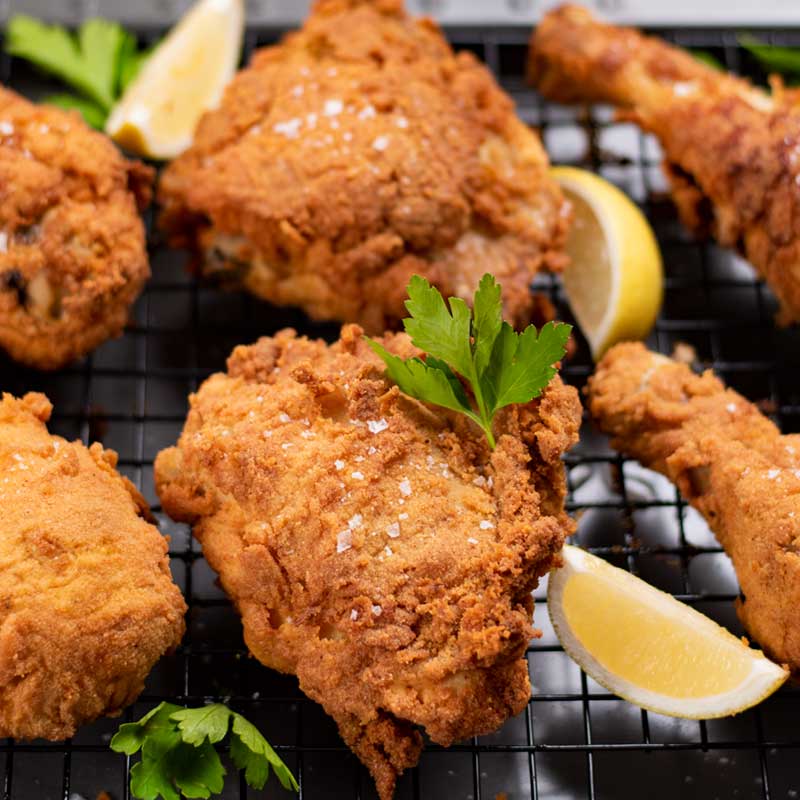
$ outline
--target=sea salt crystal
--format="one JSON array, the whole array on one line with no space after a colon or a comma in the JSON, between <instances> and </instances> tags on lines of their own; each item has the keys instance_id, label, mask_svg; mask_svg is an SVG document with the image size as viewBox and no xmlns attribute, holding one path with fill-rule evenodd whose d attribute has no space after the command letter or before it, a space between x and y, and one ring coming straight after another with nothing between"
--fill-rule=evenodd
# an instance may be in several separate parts
<instances>
[{"instance_id":1,"label":"sea salt crystal","mask_svg":"<svg viewBox=\"0 0 800 800\"><path fill-rule=\"evenodd\" d=\"M345 466L345 462L341 460L337 459L336 461L335 459L334 465L337 471L341 471L344 467Z\"/></svg>"},{"instance_id":2,"label":"sea salt crystal","mask_svg":"<svg viewBox=\"0 0 800 800\"><path fill-rule=\"evenodd\" d=\"M360 463L364 461L365 460L364 456L359 455L354 458L354 460L355 462Z\"/></svg>"},{"instance_id":3,"label":"sea salt crystal","mask_svg":"<svg viewBox=\"0 0 800 800\"><path fill-rule=\"evenodd\" d=\"M382 608L381 606L376 604L372 606L372 613L376 616L380 616L382 612Z\"/></svg>"},{"instance_id":4,"label":"sea salt crystal","mask_svg":"<svg viewBox=\"0 0 800 800\"><path fill-rule=\"evenodd\" d=\"M478 540L473 537L469 537L467 540L469 544L478 544Z\"/></svg>"},{"instance_id":5,"label":"sea salt crystal","mask_svg":"<svg viewBox=\"0 0 800 800\"><path fill-rule=\"evenodd\" d=\"M369 431L374 434L377 434L389 428L388 422L383 417L379 420L367 420L367 426Z\"/></svg>"},{"instance_id":6,"label":"sea salt crystal","mask_svg":"<svg viewBox=\"0 0 800 800\"><path fill-rule=\"evenodd\" d=\"M479 524L479 528L482 530L487 530L494 529L494 525L491 521L487 520L482 520Z\"/></svg>"},{"instance_id":7,"label":"sea salt crystal","mask_svg":"<svg viewBox=\"0 0 800 800\"><path fill-rule=\"evenodd\" d=\"M359 471L355 471L351 473L351 477L356 480L363 480L364 478L364 474Z\"/></svg>"},{"instance_id":8,"label":"sea salt crystal","mask_svg":"<svg viewBox=\"0 0 800 800\"><path fill-rule=\"evenodd\" d=\"M472 483L477 486L479 487L483 487L486 483L486 479L482 476L477 476L477 477L473 479Z\"/></svg>"},{"instance_id":9,"label":"sea salt crystal","mask_svg":"<svg viewBox=\"0 0 800 800\"><path fill-rule=\"evenodd\" d=\"M362 525L363 519L361 514L355 514L348 522L348 526L350 530L354 530Z\"/></svg>"},{"instance_id":10,"label":"sea salt crystal","mask_svg":"<svg viewBox=\"0 0 800 800\"><path fill-rule=\"evenodd\" d=\"M400 535L400 526L398 522L393 522L386 527L387 535L391 538L398 538Z\"/></svg>"},{"instance_id":11,"label":"sea salt crystal","mask_svg":"<svg viewBox=\"0 0 800 800\"><path fill-rule=\"evenodd\" d=\"M767 473L767 478L771 480L773 480L778 477L780 473L780 469L770 469Z\"/></svg>"},{"instance_id":12,"label":"sea salt crystal","mask_svg":"<svg viewBox=\"0 0 800 800\"><path fill-rule=\"evenodd\" d=\"M359 615L357 610L356 609L352 609L350 614L350 618L353 622L357 620Z\"/></svg>"},{"instance_id":13,"label":"sea salt crystal","mask_svg":"<svg viewBox=\"0 0 800 800\"><path fill-rule=\"evenodd\" d=\"M276 123L273 127L274 132L289 139L294 139L298 137L299 133L299 129L302 123L301 119L297 118L294 118L287 121Z\"/></svg>"},{"instance_id":14,"label":"sea salt crystal","mask_svg":"<svg viewBox=\"0 0 800 800\"><path fill-rule=\"evenodd\" d=\"M399 485L399 489L401 493L404 497L408 497L412 494L412 490L411 485L408 479L403 479Z\"/></svg>"},{"instance_id":15,"label":"sea salt crystal","mask_svg":"<svg viewBox=\"0 0 800 800\"><path fill-rule=\"evenodd\" d=\"M286 442L281 445L282 449L286 450L293 446L291 442Z\"/></svg>"},{"instance_id":16,"label":"sea salt crystal","mask_svg":"<svg viewBox=\"0 0 800 800\"><path fill-rule=\"evenodd\" d=\"M365 120L376 117L375 108L372 105L368 105L360 111L357 115L360 120Z\"/></svg>"},{"instance_id":17,"label":"sea salt crystal","mask_svg":"<svg viewBox=\"0 0 800 800\"><path fill-rule=\"evenodd\" d=\"M347 529L340 532L337 537L337 553L341 553L351 548L352 544L352 534L350 529Z\"/></svg>"},{"instance_id":18,"label":"sea salt crystal","mask_svg":"<svg viewBox=\"0 0 800 800\"><path fill-rule=\"evenodd\" d=\"M307 439L315 437L315 433L311 431L302 431L300 435L302 436L300 437Z\"/></svg>"},{"instance_id":19,"label":"sea salt crystal","mask_svg":"<svg viewBox=\"0 0 800 800\"><path fill-rule=\"evenodd\" d=\"M389 145L390 141L389 136L382 135L375 138L372 143L372 147L377 151L381 152L386 150Z\"/></svg>"},{"instance_id":20,"label":"sea salt crystal","mask_svg":"<svg viewBox=\"0 0 800 800\"><path fill-rule=\"evenodd\" d=\"M299 97L303 95L304 89L303 85L299 84L291 88L291 93L293 97Z\"/></svg>"},{"instance_id":21,"label":"sea salt crystal","mask_svg":"<svg viewBox=\"0 0 800 800\"><path fill-rule=\"evenodd\" d=\"M7 253L8 245L8 234L4 231L0 231L0 252Z\"/></svg>"},{"instance_id":22,"label":"sea salt crystal","mask_svg":"<svg viewBox=\"0 0 800 800\"><path fill-rule=\"evenodd\" d=\"M393 554L393 552L389 546L386 546L384 550L385 554L388 556L392 556Z\"/></svg>"},{"instance_id":23,"label":"sea salt crystal","mask_svg":"<svg viewBox=\"0 0 800 800\"><path fill-rule=\"evenodd\" d=\"M405 513L401 513L398 515L398 519L403 520L405 520L409 518L409 517L408 513L407 513L403 512Z\"/></svg>"},{"instance_id":24,"label":"sea salt crystal","mask_svg":"<svg viewBox=\"0 0 800 800\"><path fill-rule=\"evenodd\" d=\"M396 124L398 128L405 129L408 127L408 120L404 117L401 116L396 119Z\"/></svg>"},{"instance_id":25,"label":"sea salt crystal","mask_svg":"<svg viewBox=\"0 0 800 800\"><path fill-rule=\"evenodd\" d=\"M4 120L0 122L0 134L6 135L10 135L14 133L14 127L12 123L8 121Z\"/></svg>"},{"instance_id":26,"label":"sea salt crystal","mask_svg":"<svg viewBox=\"0 0 800 800\"><path fill-rule=\"evenodd\" d=\"M372 455L376 453L378 451L377 450L374 446L370 446L367 451L369 455Z\"/></svg>"},{"instance_id":27,"label":"sea salt crystal","mask_svg":"<svg viewBox=\"0 0 800 800\"><path fill-rule=\"evenodd\" d=\"M735 403L730 403L726 406L726 410L731 413L735 413L737 409L737 407Z\"/></svg>"},{"instance_id":28,"label":"sea salt crystal","mask_svg":"<svg viewBox=\"0 0 800 800\"><path fill-rule=\"evenodd\" d=\"M287 423L291 421L291 419L288 414L284 413L286 412L281 412L279 415L279 420L284 423Z\"/></svg>"},{"instance_id":29,"label":"sea salt crystal","mask_svg":"<svg viewBox=\"0 0 800 800\"><path fill-rule=\"evenodd\" d=\"M343 109L343 104L341 100L337 99L330 99L325 102L323 112L327 116L335 116L341 113Z\"/></svg>"}]
</instances>

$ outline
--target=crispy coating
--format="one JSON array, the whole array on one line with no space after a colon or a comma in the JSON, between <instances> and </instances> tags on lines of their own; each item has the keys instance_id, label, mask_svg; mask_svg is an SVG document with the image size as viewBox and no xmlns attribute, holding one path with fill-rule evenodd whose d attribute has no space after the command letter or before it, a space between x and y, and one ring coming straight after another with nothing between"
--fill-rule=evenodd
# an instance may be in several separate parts
<instances>
[{"instance_id":1,"label":"crispy coating","mask_svg":"<svg viewBox=\"0 0 800 800\"><path fill-rule=\"evenodd\" d=\"M199 270L242 286L275 304L300 306L314 318L357 322L376 335L396 326L404 314L405 287L411 274L423 274L444 293L470 301L481 275L490 271L503 283L507 319L518 324L551 315L546 299L530 295L530 282L540 269L561 270L569 207L547 172L549 162L537 136L516 117L512 101L471 53L454 54L433 22L406 17L400 0L320 0L303 28L276 46L262 49L228 87L221 107L201 119L193 146L166 169L161 182L162 222L174 243L193 249Z\"/></svg>"},{"instance_id":2,"label":"crispy coating","mask_svg":"<svg viewBox=\"0 0 800 800\"><path fill-rule=\"evenodd\" d=\"M191 399L191 409L179 444L158 455L155 467L157 489L166 511L174 518L191 522L208 560L241 613L248 647L264 665L298 675L302 689L336 719L343 738L370 770L383 800L391 797L398 774L416 763L423 742L415 726L424 726L432 740L442 744L496 729L505 719L523 709L531 694L524 648L533 635L531 590L554 563L573 523L564 511L565 481L560 455L576 441L581 409L575 390L555 378L539 400L503 411L498 422L498 447L490 452L482 433L466 417L412 400L383 377L383 364L368 348L357 325L349 325L334 345L297 337L291 329L233 351L226 374L214 374ZM403 333L383 339L389 350L404 356L418 353Z\"/></svg>"},{"instance_id":3,"label":"crispy coating","mask_svg":"<svg viewBox=\"0 0 800 800\"><path fill-rule=\"evenodd\" d=\"M709 371L699 376L684 365L650 352L639 343L618 345L604 357L589 385L591 414L603 430L612 436L612 445L672 479L689 502L700 511L733 561L743 595L737 604L739 616L749 632L772 658L787 665L797 674L800 668L800 435L781 435L775 425L739 394L727 388Z\"/></svg>"},{"instance_id":4,"label":"crispy coating","mask_svg":"<svg viewBox=\"0 0 800 800\"><path fill-rule=\"evenodd\" d=\"M767 282L780 302L779 322L788 323L800 320L800 156L800 109L797 92L783 90L777 83L772 97L741 78L708 67L684 51L633 30L601 24L582 8L566 5L546 15L535 32L531 43L530 76L547 97L564 102L587 101L612 103L621 109L623 117L633 120L658 137L665 152L664 168L683 222L698 235L713 235L722 245L738 248Z\"/></svg>"},{"instance_id":5,"label":"crispy coating","mask_svg":"<svg viewBox=\"0 0 800 800\"><path fill-rule=\"evenodd\" d=\"M149 202L152 170L140 163L126 161L106 137L89 129L77 114L33 104L0 86L0 346L16 360L41 369L55 369L83 355L123 330L131 306L149 275L144 229L137 210Z\"/></svg>"},{"instance_id":6,"label":"crispy coating","mask_svg":"<svg viewBox=\"0 0 800 800\"><path fill-rule=\"evenodd\" d=\"M131 483L115 471L117 455L95 443L90 448L49 434L45 425L52 407L44 395L31 393L19 400L6 393L0 402L0 737L62 739L73 735L79 726L105 714L115 714L136 699L152 666L164 653L178 645L184 630L185 602L170 576L166 541L152 524L146 502Z\"/></svg>"}]
</instances>

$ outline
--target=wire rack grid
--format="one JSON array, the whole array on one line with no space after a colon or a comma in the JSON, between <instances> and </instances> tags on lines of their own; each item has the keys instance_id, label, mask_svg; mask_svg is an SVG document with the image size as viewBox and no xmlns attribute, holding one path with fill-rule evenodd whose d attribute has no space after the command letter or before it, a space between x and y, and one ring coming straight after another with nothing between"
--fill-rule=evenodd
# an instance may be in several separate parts
<instances>
[{"instance_id":1,"label":"wire rack grid","mask_svg":"<svg viewBox=\"0 0 800 800\"><path fill-rule=\"evenodd\" d=\"M376 797L369 777L341 742L330 719L298 690L296 679L269 671L248 656L236 616L186 527L171 522L161 511L153 488L152 463L158 450L175 442L183 422L189 393L211 372L221 369L232 347L287 326L332 340L337 326L311 323L299 312L275 308L242 294L220 292L187 276L182 255L167 250L150 224L153 275L122 338L105 344L85 360L50 376L28 371L7 361L0 362L0 388L15 393L44 390L56 406L50 429L66 437L99 442L120 452L120 469L142 489L170 540L173 573L189 604L187 635L180 649L156 667L143 695L122 719L135 719L162 699L191 704L223 698L261 728L297 775L305 800ZM419 767L402 776L397 800L444 798L564 800L691 797L790 800L800 792L800 691L788 687L757 708L732 719L704 722L671 719L636 709L595 684L562 651L548 621L544 583L536 592L535 621L544 634L527 649L534 695L525 711L493 735L472 739L448 749L427 745ZM523 120L539 129L553 161L590 167L619 185L643 206L657 233L667 269L665 304L649 344L667 354L679 343L692 347L698 364L710 366L777 420L785 432L800 431L800 332L773 327L774 300L740 259L710 243L695 243L681 227L666 194L657 142L629 124L616 123L610 109L575 110L546 104L523 82L527 29L449 29L451 42L482 57L516 101ZM578 543L627 568L740 633L731 602L739 591L729 562L699 515L686 505L669 481L614 453L587 422L580 443L568 456L569 510L579 517ZM64 743L0 741L0 797L4 800L93 800L103 792L127 800L129 760L110 751L107 744L119 721L100 720ZM731 69L763 78L737 45L734 30L666 30L658 32L680 45L708 50ZM1 58L1 81L35 98L46 86L22 64ZM577 355L562 370L569 381L582 388L592 368L585 341L579 338ZM537 286L551 295L563 319L572 320L557 279L543 277ZM255 47L274 41L281 31L262 29L247 32L245 60ZM228 778L224 798L255 798L244 782ZM800 30L766 33L776 43L800 44ZM289 797L275 782L260 796ZM140 32L151 41L161 32L153 28Z\"/></svg>"}]
</instances>

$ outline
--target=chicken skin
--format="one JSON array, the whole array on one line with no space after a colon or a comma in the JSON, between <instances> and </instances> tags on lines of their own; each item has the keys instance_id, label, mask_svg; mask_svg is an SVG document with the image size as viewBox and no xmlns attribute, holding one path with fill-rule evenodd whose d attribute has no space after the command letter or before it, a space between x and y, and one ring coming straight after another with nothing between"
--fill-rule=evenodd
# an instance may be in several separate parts
<instances>
[{"instance_id":1,"label":"chicken skin","mask_svg":"<svg viewBox=\"0 0 800 800\"><path fill-rule=\"evenodd\" d=\"M797 94L777 86L771 96L742 79L704 65L688 53L636 31L602 24L580 7L564 6L546 15L535 32L531 43L530 76L544 96L563 102L607 102L620 107L623 117L634 121L658 137L665 152L664 168L683 222L699 236L713 235L720 244L740 250L771 288L780 303L778 321L784 324L800 321L800 107Z\"/></svg>"},{"instance_id":2,"label":"chicken skin","mask_svg":"<svg viewBox=\"0 0 800 800\"><path fill-rule=\"evenodd\" d=\"M511 99L499 88L488 70L470 53L454 54L432 20L408 18L399 0L320 0L302 29L286 37L281 44L258 51L250 64L229 85L220 108L201 118L192 147L165 170L160 186L161 222L174 245L190 247L200 272L239 285L275 304L302 307L312 318L359 323L374 335L397 326L404 314L405 287L413 274L423 275L446 295L470 300L482 274L490 271L503 283L507 320L519 324L551 317L548 300L530 294L530 283L539 270L560 270L570 210L555 182L548 177L548 160L537 136L517 118Z\"/></svg>"},{"instance_id":3,"label":"chicken skin","mask_svg":"<svg viewBox=\"0 0 800 800\"><path fill-rule=\"evenodd\" d=\"M121 333L128 318L129 309L149 275L144 229L138 212L149 200L152 171L140 163L126 161L106 137L89 129L77 113L69 113L53 107L33 104L0 86L0 344L15 360L40 369L55 369L91 351L104 341Z\"/></svg>"},{"instance_id":4,"label":"chicken skin","mask_svg":"<svg viewBox=\"0 0 800 800\"><path fill-rule=\"evenodd\" d=\"M601 429L611 436L613 446L673 480L687 500L701 512L734 563L743 596L736 605L744 626L770 657L789 666L795 674L800 673L800 440L800 435L783 435L754 405L719 381L710 371L698 376L686 366L649 351L639 344L621 344L611 350L600 363L589 387L589 410Z\"/></svg>"},{"instance_id":5,"label":"chicken skin","mask_svg":"<svg viewBox=\"0 0 800 800\"><path fill-rule=\"evenodd\" d=\"M540 577L558 562L561 546L575 526L564 510L565 480L560 455L576 441L581 414L576 391L555 378L540 398L524 406L510 406L499 413L497 449L491 451L482 432L464 416L412 400L384 377L384 365L369 349L358 326L348 325L334 345L299 337L290 329L233 351L226 374L214 374L191 399L191 409L178 446L161 452L155 462L156 485L165 510L174 518L192 523L206 557L241 613L247 646L264 665L298 676L302 690L335 718L343 738L372 773L382 800L391 798L398 774L417 762L422 744L419 725L440 745L492 730L525 707L531 693L525 649L533 635L531 592ZM389 335L382 340L390 351L402 356L418 354L406 334Z\"/></svg>"},{"instance_id":6,"label":"chicken skin","mask_svg":"<svg viewBox=\"0 0 800 800\"><path fill-rule=\"evenodd\" d=\"M0 737L60 739L72 736L79 726L106 714L114 715L137 698L153 665L165 652L177 646L184 632L185 603L170 575L166 541L149 521L148 506L133 485L115 471L116 454L94 443L91 448L50 435L45 425L52 407L44 395L32 393L19 400L6 393L0 402Z\"/></svg>"}]
</instances>

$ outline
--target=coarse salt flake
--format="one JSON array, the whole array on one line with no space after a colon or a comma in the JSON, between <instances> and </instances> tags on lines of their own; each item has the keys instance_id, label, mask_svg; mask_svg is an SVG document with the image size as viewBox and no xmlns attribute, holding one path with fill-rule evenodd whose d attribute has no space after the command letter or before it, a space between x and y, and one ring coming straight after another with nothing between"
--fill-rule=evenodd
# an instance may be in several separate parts
<instances>
[{"instance_id":1,"label":"coarse salt flake","mask_svg":"<svg viewBox=\"0 0 800 800\"><path fill-rule=\"evenodd\" d=\"M372 118L376 116L375 108L371 105L368 105L358 113L358 117L360 120L364 120Z\"/></svg>"},{"instance_id":2,"label":"coarse salt flake","mask_svg":"<svg viewBox=\"0 0 800 800\"><path fill-rule=\"evenodd\" d=\"M352 534L349 528L340 532L337 537L337 553L341 553L351 548L352 544Z\"/></svg>"},{"instance_id":3,"label":"coarse salt flake","mask_svg":"<svg viewBox=\"0 0 800 800\"><path fill-rule=\"evenodd\" d=\"M299 129L302 123L302 121L298 118L294 118L283 122L276 123L273 127L274 132L289 139L297 138L299 134Z\"/></svg>"},{"instance_id":4,"label":"coarse salt flake","mask_svg":"<svg viewBox=\"0 0 800 800\"><path fill-rule=\"evenodd\" d=\"M780 469L770 469L767 473L767 478L771 480L773 480L778 477L780 473Z\"/></svg>"},{"instance_id":5,"label":"coarse salt flake","mask_svg":"<svg viewBox=\"0 0 800 800\"><path fill-rule=\"evenodd\" d=\"M401 481L399 485L399 492L405 497L409 497L412 493L412 488L409 480L406 478Z\"/></svg>"},{"instance_id":6,"label":"coarse salt flake","mask_svg":"<svg viewBox=\"0 0 800 800\"><path fill-rule=\"evenodd\" d=\"M354 530L361 526L363 521L362 515L357 513L348 521L348 526L350 530Z\"/></svg>"},{"instance_id":7,"label":"coarse salt flake","mask_svg":"<svg viewBox=\"0 0 800 800\"><path fill-rule=\"evenodd\" d=\"M344 107L342 101L338 99L331 99L324 102L323 113L327 116L335 116L341 113Z\"/></svg>"},{"instance_id":8,"label":"coarse salt flake","mask_svg":"<svg viewBox=\"0 0 800 800\"><path fill-rule=\"evenodd\" d=\"M355 471L351 473L351 477L356 480L363 480L364 478L364 474L359 471Z\"/></svg>"},{"instance_id":9,"label":"coarse salt flake","mask_svg":"<svg viewBox=\"0 0 800 800\"><path fill-rule=\"evenodd\" d=\"M389 427L388 423L384 417L379 420L367 420L367 426L369 431L374 434L377 434L385 430Z\"/></svg>"},{"instance_id":10,"label":"coarse salt flake","mask_svg":"<svg viewBox=\"0 0 800 800\"><path fill-rule=\"evenodd\" d=\"M398 522L393 522L387 526L386 530L387 534L390 538L398 538L400 535L400 526Z\"/></svg>"},{"instance_id":11,"label":"coarse salt flake","mask_svg":"<svg viewBox=\"0 0 800 800\"><path fill-rule=\"evenodd\" d=\"M479 524L479 528L482 530L489 530L494 529L494 525L491 521L487 520L482 520Z\"/></svg>"},{"instance_id":12,"label":"coarse salt flake","mask_svg":"<svg viewBox=\"0 0 800 800\"><path fill-rule=\"evenodd\" d=\"M382 135L375 138L372 143L372 147L377 151L381 152L386 150L389 145L390 141L389 136Z\"/></svg>"},{"instance_id":13,"label":"coarse salt flake","mask_svg":"<svg viewBox=\"0 0 800 800\"><path fill-rule=\"evenodd\" d=\"M292 443L290 442L286 442L281 444L282 449L286 450L292 447Z\"/></svg>"},{"instance_id":14,"label":"coarse salt flake","mask_svg":"<svg viewBox=\"0 0 800 800\"><path fill-rule=\"evenodd\" d=\"M0 133L4 135L10 135L14 133L14 127L12 123L8 121L4 120L0 122Z\"/></svg>"},{"instance_id":15,"label":"coarse salt flake","mask_svg":"<svg viewBox=\"0 0 800 800\"><path fill-rule=\"evenodd\" d=\"M334 461L334 465L337 471L341 471L344 467L345 466L345 462L341 460L338 459Z\"/></svg>"},{"instance_id":16,"label":"coarse salt flake","mask_svg":"<svg viewBox=\"0 0 800 800\"><path fill-rule=\"evenodd\" d=\"M473 537L470 537L466 540L471 544L478 544L478 540L477 539Z\"/></svg>"},{"instance_id":17,"label":"coarse salt flake","mask_svg":"<svg viewBox=\"0 0 800 800\"><path fill-rule=\"evenodd\" d=\"M0 231L0 252L7 253L8 245L8 234L4 231Z\"/></svg>"},{"instance_id":18,"label":"coarse salt flake","mask_svg":"<svg viewBox=\"0 0 800 800\"><path fill-rule=\"evenodd\" d=\"M380 605L376 604L372 606L372 613L376 616L380 616L382 612L382 608Z\"/></svg>"},{"instance_id":19,"label":"coarse salt flake","mask_svg":"<svg viewBox=\"0 0 800 800\"><path fill-rule=\"evenodd\" d=\"M731 413L735 413L737 409L737 407L735 403L730 403L726 405L726 410Z\"/></svg>"},{"instance_id":20,"label":"coarse salt flake","mask_svg":"<svg viewBox=\"0 0 800 800\"><path fill-rule=\"evenodd\" d=\"M287 423L291 421L291 419L288 414L284 413L286 412L281 412L279 416L279 420L284 423Z\"/></svg>"},{"instance_id":21,"label":"coarse salt flake","mask_svg":"<svg viewBox=\"0 0 800 800\"><path fill-rule=\"evenodd\" d=\"M375 454L377 451L377 450L374 446L370 446L367 451L368 454L371 455Z\"/></svg>"},{"instance_id":22,"label":"coarse salt flake","mask_svg":"<svg viewBox=\"0 0 800 800\"><path fill-rule=\"evenodd\" d=\"M357 610L356 609L352 609L350 614L350 618L353 622L357 620L359 615Z\"/></svg>"},{"instance_id":23,"label":"coarse salt flake","mask_svg":"<svg viewBox=\"0 0 800 800\"><path fill-rule=\"evenodd\" d=\"M407 518L409 517L408 513L403 512L398 515L398 519L403 520L409 519Z\"/></svg>"},{"instance_id":24,"label":"coarse salt flake","mask_svg":"<svg viewBox=\"0 0 800 800\"><path fill-rule=\"evenodd\" d=\"M477 477L473 479L472 483L477 486L480 487L484 486L486 483L486 479L482 476L477 476Z\"/></svg>"}]
</instances>

